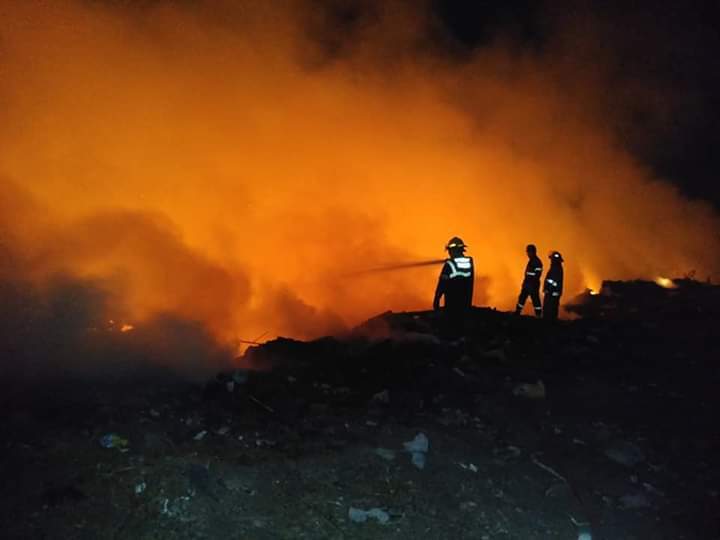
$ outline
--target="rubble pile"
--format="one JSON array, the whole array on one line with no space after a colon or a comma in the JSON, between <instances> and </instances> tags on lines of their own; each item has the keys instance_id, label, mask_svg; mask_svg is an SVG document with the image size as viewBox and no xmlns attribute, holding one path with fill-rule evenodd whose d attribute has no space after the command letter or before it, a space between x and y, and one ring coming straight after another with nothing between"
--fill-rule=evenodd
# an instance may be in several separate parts
<instances>
[{"instance_id":1,"label":"rubble pile","mask_svg":"<svg viewBox=\"0 0 720 540\"><path fill-rule=\"evenodd\" d=\"M720 437L714 417L718 404L718 286L675 279L672 289L648 282L606 283L599 295L582 295L570 309L579 318L552 323L484 308L472 309L463 329L449 328L440 312L385 313L342 335L307 342L281 338L248 349L235 370L223 372L202 384L152 378L116 383L97 381L56 381L52 388L34 389L42 399L6 402L4 458L6 482L1 492L5 537L225 538L229 531L243 538L484 538L488 539L609 538L711 538L720 534L716 517L720 512Z\"/></svg>"}]
</instances>

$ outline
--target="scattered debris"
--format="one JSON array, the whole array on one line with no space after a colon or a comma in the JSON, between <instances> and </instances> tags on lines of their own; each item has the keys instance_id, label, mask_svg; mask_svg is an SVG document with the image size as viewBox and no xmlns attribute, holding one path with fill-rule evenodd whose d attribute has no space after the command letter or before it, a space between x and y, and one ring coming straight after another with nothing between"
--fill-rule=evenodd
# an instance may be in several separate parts
<instances>
[{"instance_id":1,"label":"scattered debris","mask_svg":"<svg viewBox=\"0 0 720 540\"><path fill-rule=\"evenodd\" d=\"M379 508L372 508L368 510L363 510L358 508L350 507L348 512L348 516L351 521L357 523L365 523L369 518L374 519L379 523L384 525L390 522L390 515L385 511Z\"/></svg>"}]
</instances>

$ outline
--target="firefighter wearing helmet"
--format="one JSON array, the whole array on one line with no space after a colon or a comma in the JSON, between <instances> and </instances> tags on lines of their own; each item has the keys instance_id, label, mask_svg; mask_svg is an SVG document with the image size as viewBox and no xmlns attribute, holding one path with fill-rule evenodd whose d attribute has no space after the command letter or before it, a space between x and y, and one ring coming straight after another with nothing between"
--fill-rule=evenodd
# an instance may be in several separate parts
<instances>
[{"instance_id":1,"label":"firefighter wearing helmet","mask_svg":"<svg viewBox=\"0 0 720 540\"><path fill-rule=\"evenodd\" d=\"M549 254L550 266L545 278L543 290L544 294L543 309L544 318L550 320L556 320L558 316L560 300L563 290L563 258L559 252L554 251Z\"/></svg>"},{"instance_id":2,"label":"firefighter wearing helmet","mask_svg":"<svg viewBox=\"0 0 720 540\"><path fill-rule=\"evenodd\" d=\"M448 257L445 261L439 277L435 293L433 305L434 310L440 309L440 301L444 296L444 308L450 315L463 315L472 305L474 278L474 267L472 258L465 255L466 245L460 237L452 237L445 247L448 253Z\"/></svg>"}]
</instances>

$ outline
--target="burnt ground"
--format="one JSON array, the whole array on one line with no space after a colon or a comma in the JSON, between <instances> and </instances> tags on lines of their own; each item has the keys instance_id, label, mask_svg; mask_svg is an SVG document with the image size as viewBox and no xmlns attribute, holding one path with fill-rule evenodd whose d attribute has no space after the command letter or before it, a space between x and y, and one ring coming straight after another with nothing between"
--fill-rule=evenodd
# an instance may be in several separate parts
<instances>
[{"instance_id":1,"label":"burnt ground","mask_svg":"<svg viewBox=\"0 0 720 540\"><path fill-rule=\"evenodd\" d=\"M32 382L5 381L0 501L3 538L152 539L236 538L267 539L323 538L544 539L720 539L720 430L717 419L720 372L718 365L718 287L680 281L678 289L666 290L649 283L608 284L600 296L584 298L580 319L552 324L486 309L473 310L462 338L448 334L442 319L431 313L384 314L343 337L304 342L279 339L247 351L246 364L263 370L225 374L207 384L187 383L168 373L128 372L91 380L77 375ZM402 445L422 432L430 442L423 469L416 467ZM351 521L350 509L381 509L388 523ZM125 448L103 448L98 441L110 432L128 440ZM237 382L229 393L226 382L234 375Z\"/></svg>"}]
</instances>

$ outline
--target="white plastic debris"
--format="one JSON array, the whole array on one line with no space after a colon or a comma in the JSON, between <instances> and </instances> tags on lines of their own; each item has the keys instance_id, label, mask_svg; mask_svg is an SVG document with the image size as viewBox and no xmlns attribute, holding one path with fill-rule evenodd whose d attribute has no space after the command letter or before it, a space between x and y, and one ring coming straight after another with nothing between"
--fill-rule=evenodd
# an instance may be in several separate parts
<instances>
[{"instance_id":1,"label":"white plastic debris","mask_svg":"<svg viewBox=\"0 0 720 540\"><path fill-rule=\"evenodd\" d=\"M207 431L205 430L203 430L199 432L193 437L194 440L199 441L203 439L207 435Z\"/></svg>"},{"instance_id":2,"label":"white plastic debris","mask_svg":"<svg viewBox=\"0 0 720 540\"><path fill-rule=\"evenodd\" d=\"M387 524L390 520L390 515L385 511L379 508L372 508L368 510L363 510L358 508L350 507L348 512L348 516L350 520L356 523L365 523L369 518L374 519L381 524Z\"/></svg>"},{"instance_id":3,"label":"white plastic debris","mask_svg":"<svg viewBox=\"0 0 720 540\"><path fill-rule=\"evenodd\" d=\"M411 454L411 460L413 465L419 469L424 469L426 459L426 455L429 449L429 441L427 437L424 433L418 433L413 440L403 443L405 450Z\"/></svg>"},{"instance_id":4,"label":"white plastic debris","mask_svg":"<svg viewBox=\"0 0 720 540\"><path fill-rule=\"evenodd\" d=\"M135 485L134 490L135 494L138 495L142 494L146 489L147 485L144 481Z\"/></svg>"},{"instance_id":5,"label":"white plastic debris","mask_svg":"<svg viewBox=\"0 0 720 540\"><path fill-rule=\"evenodd\" d=\"M228 426L223 426L219 428L216 433L219 435L225 435L230 431L230 427Z\"/></svg>"}]
</instances>

